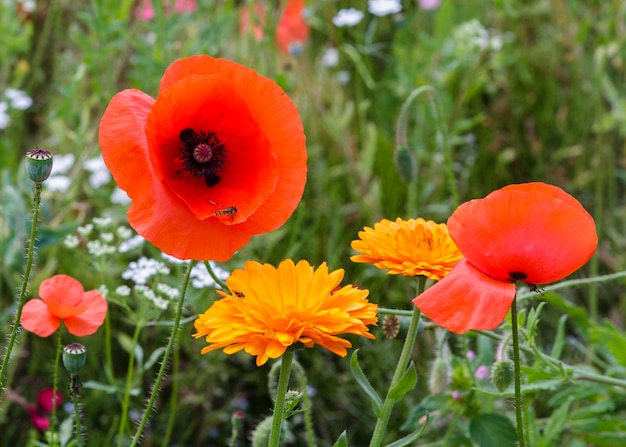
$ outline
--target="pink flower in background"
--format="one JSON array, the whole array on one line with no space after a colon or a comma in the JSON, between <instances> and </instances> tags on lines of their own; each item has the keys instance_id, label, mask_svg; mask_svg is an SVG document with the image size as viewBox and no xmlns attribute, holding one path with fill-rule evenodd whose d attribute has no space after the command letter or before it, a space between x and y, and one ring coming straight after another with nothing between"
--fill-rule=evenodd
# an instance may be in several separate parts
<instances>
[{"instance_id":1,"label":"pink flower in background","mask_svg":"<svg viewBox=\"0 0 626 447\"><path fill-rule=\"evenodd\" d=\"M135 17L143 21L150 21L154 19L155 15L155 8L152 0L139 0L133 11ZM181 14L182 13L189 13L194 12L197 8L197 4L196 0L174 0L173 8L173 12ZM166 16L172 13L172 0L166 0L163 2Z\"/></svg>"},{"instance_id":2,"label":"pink flower in background","mask_svg":"<svg viewBox=\"0 0 626 447\"><path fill-rule=\"evenodd\" d=\"M262 40L264 33L264 28L266 24L266 8L260 3L255 3L252 5L245 5L240 9L239 24L239 32L243 36L251 32L257 42Z\"/></svg>"},{"instance_id":3,"label":"pink flower in background","mask_svg":"<svg viewBox=\"0 0 626 447\"><path fill-rule=\"evenodd\" d=\"M422 9L427 10L433 10L439 7L441 3L441 0L418 0L419 5Z\"/></svg>"},{"instance_id":4,"label":"pink flower in background","mask_svg":"<svg viewBox=\"0 0 626 447\"><path fill-rule=\"evenodd\" d=\"M304 4L304 0L288 0L283 13L280 19L276 31L276 41L278 49L282 52L294 56L299 55L303 48L304 44L308 39L310 31L309 27L303 18Z\"/></svg>"},{"instance_id":5,"label":"pink flower in background","mask_svg":"<svg viewBox=\"0 0 626 447\"><path fill-rule=\"evenodd\" d=\"M61 393L57 390L55 394L52 388L43 389L39 394L37 398L37 405L33 404L16 392L6 387L4 391L7 399L18 404L28 411L34 428L39 431L47 431L50 427L50 421L47 415L56 407L60 406L63 400ZM56 399L52 396L56 395Z\"/></svg>"}]
</instances>

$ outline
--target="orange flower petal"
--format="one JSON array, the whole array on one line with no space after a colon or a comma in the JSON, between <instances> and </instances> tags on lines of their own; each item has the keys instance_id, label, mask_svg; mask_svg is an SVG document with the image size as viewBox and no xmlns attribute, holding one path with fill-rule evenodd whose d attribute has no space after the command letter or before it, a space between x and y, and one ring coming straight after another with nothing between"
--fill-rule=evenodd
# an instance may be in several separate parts
<instances>
[{"instance_id":1,"label":"orange flower petal","mask_svg":"<svg viewBox=\"0 0 626 447\"><path fill-rule=\"evenodd\" d=\"M79 281L67 275L56 275L43 281L39 288L39 295L48 308L50 313L56 317L62 319L80 314L85 311L86 307L83 301L84 288Z\"/></svg>"},{"instance_id":2,"label":"orange flower petal","mask_svg":"<svg viewBox=\"0 0 626 447\"><path fill-rule=\"evenodd\" d=\"M413 300L414 304L429 318L434 322L452 332L463 333L469 330L490 330L495 328L504 320L515 296L515 284L496 280L487 276L463 258L449 274Z\"/></svg>"},{"instance_id":3,"label":"orange flower petal","mask_svg":"<svg viewBox=\"0 0 626 447\"><path fill-rule=\"evenodd\" d=\"M488 275L502 281L520 280L529 284L548 284L564 278L584 265L594 253L598 242L594 220L578 201L558 187L541 183L530 183L509 186L493 192L483 199L473 200L460 205L447 222L451 235L468 261Z\"/></svg>"},{"instance_id":4,"label":"orange flower petal","mask_svg":"<svg viewBox=\"0 0 626 447\"><path fill-rule=\"evenodd\" d=\"M276 83L259 75L253 70L227 60L214 58L204 55L198 55L175 61L166 71L161 81L160 91L163 91L180 79L194 74L203 75L217 74L233 82L240 98L244 99L252 117L264 134L270 144L272 152L278 159L279 179L273 192L267 199L246 221L235 226L241 232L253 235L272 231L278 228L290 217L302 196L306 179L307 168L306 164L307 158L303 128L295 105Z\"/></svg>"},{"instance_id":5,"label":"orange flower petal","mask_svg":"<svg viewBox=\"0 0 626 447\"><path fill-rule=\"evenodd\" d=\"M239 97L234 83L224 77L215 75L190 75L174 83L160 93L148 117L146 131L157 177L169 185L171 189L182 201L186 202L196 219L202 220L210 217L218 210L234 206L238 209L232 223L244 222L274 190L278 179L278 163L266 138L251 115L243 99ZM214 133L225 146L226 160L219 174L221 178L219 183L211 187L206 187L204 177L193 177L190 173L180 174L184 169L180 156L181 145L180 132L185 128Z\"/></svg>"},{"instance_id":6,"label":"orange flower petal","mask_svg":"<svg viewBox=\"0 0 626 447\"><path fill-rule=\"evenodd\" d=\"M33 299L24 304L21 316L20 322L24 329L41 337L48 337L58 329L60 325L60 319L53 315L49 310L47 305L41 300L37 299Z\"/></svg>"},{"instance_id":7,"label":"orange flower petal","mask_svg":"<svg viewBox=\"0 0 626 447\"><path fill-rule=\"evenodd\" d=\"M99 327L103 324L106 314L108 306L106 301L102 295L96 290L92 290L85 293L83 297L83 302L86 307L85 311L79 315L63 319L65 325L70 333L76 336L83 336L90 335L96 332Z\"/></svg>"}]
</instances>

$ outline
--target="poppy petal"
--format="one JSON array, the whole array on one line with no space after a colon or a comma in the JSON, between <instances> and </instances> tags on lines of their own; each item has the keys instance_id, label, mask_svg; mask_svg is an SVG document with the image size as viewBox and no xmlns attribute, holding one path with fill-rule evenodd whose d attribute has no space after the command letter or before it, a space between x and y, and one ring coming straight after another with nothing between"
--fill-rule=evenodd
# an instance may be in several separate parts
<instances>
[{"instance_id":1,"label":"poppy petal","mask_svg":"<svg viewBox=\"0 0 626 447\"><path fill-rule=\"evenodd\" d=\"M422 313L439 325L452 332L459 333L464 333L469 330L490 330L495 328L504 320L515 296L515 284L496 280L487 276L463 258L459 262L449 274L413 300Z\"/></svg>"},{"instance_id":2,"label":"poppy petal","mask_svg":"<svg viewBox=\"0 0 626 447\"><path fill-rule=\"evenodd\" d=\"M63 321L69 332L76 336L83 336L90 335L96 332L98 328L102 325L106 316L107 308L107 303L103 296L96 290L92 290L84 293L83 302L86 306L86 310L79 315L64 319Z\"/></svg>"},{"instance_id":3,"label":"poppy petal","mask_svg":"<svg viewBox=\"0 0 626 447\"><path fill-rule=\"evenodd\" d=\"M234 226L241 232L252 235L273 231L282 225L293 213L303 194L307 170L307 157L304 131L295 105L276 83L259 75L255 71L244 66L227 60L214 58L204 55L198 55L175 61L166 71L161 81L160 90L163 91L177 81L193 74L206 75L216 74L224 77L233 82L237 89L238 96L245 101L252 118L263 131L278 162L279 178L274 190L264 203L244 222Z\"/></svg>"},{"instance_id":4,"label":"poppy petal","mask_svg":"<svg viewBox=\"0 0 626 447\"><path fill-rule=\"evenodd\" d=\"M288 0L287 4L276 28L276 43L279 50L285 54L298 55L302 49L303 45L307 41L310 32L308 24L304 20L303 16L304 4L304 0Z\"/></svg>"},{"instance_id":5,"label":"poppy petal","mask_svg":"<svg viewBox=\"0 0 626 447\"><path fill-rule=\"evenodd\" d=\"M149 158L148 144L144 129L146 124L147 118L154 101L150 96L138 90L123 90L114 96L110 102L101 120L99 128L99 143L105 163L111 172L118 186L127 193L132 200L142 196L152 181L153 170Z\"/></svg>"},{"instance_id":6,"label":"poppy petal","mask_svg":"<svg viewBox=\"0 0 626 447\"><path fill-rule=\"evenodd\" d=\"M520 280L529 284L545 284L557 281L569 275L584 265L594 253L598 242L594 220L578 201L558 187L541 183L529 183L509 186L493 192L484 198L467 202L458 207L448 221L448 227L451 235L468 261L488 275L502 281Z\"/></svg>"},{"instance_id":7,"label":"poppy petal","mask_svg":"<svg viewBox=\"0 0 626 447\"><path fill-rule=\"evenodd\" d=\"M20 322L24 329L41 337L48 337L56 331L60 325L60 319L54 316L49 310L47 305L41 300L37 299L33 299L24 304L21 316Z\"/></svg>"},{"instance_id":8,"label":"poppy petal","mask_svg":"<svg viewBox=\"0 0 626 447\"><path fill-rule=\"evenodd\" d=\"M185 204L158 180L149 158L148 144L144 129L154 101L151 97L137 90L124 90L113 97L100 123L99 141L104 159L119 186L126 191L133 201L128 211L129 224L142 236L159 247L162 251L179 259L188 259L224 261L229 260L234 252L249 241L250 236L223 225L216 219L197 220Z\"/></svg>"},{"instance_id":9,"label":"poppy petal","mask_svg":"<svg viewBox=\"0 0 626 447\"><path fill-rule=\"evenodd\" d=\"M186 203L197 220L212 217L217 210L235 206L237 210L233 223L246 220L274 190L278 179L278 164L267 139L251 115L244 101L240 98L233 82L221 76L213 75L190 75L176 82L160 93L148 117L146 131L157 177L165 182L180 199ZM208 187L203 176L195 176L185 168L181 155L181 131L188 128L196 132L212 132L224 146L225 160L219 172L220 182Z\"/></svg>"},{"instance_id":10,"label":"poppy petal","mask_svg":"<svg viewBox=\"0 0 626 447\"><path fill-rule=\"evenodd\" d=\"M50 313L56 317L62 319L77 315L85 310L83 299L84 289L80 282L73 278L67 275L55 275L41 282L39 289L39 295L48 308Z\"/></svg>"}]
</instances>

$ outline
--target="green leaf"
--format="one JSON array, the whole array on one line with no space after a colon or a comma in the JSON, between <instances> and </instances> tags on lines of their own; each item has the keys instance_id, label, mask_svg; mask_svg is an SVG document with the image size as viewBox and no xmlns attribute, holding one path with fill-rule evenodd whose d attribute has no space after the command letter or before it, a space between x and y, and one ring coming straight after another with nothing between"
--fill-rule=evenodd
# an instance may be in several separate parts
<instances>
[{"instance_id":1,"label":"green leaf","mask_svg":"<svg viewBox=\"0 0 626 447\"><path fill-rule=\"evenodd\" d=\"M563 314L559 319L557 330L555 337L554 343L550 355L556 359L560 359L563 349L565 342L565 325L569 316Z\"/></svg>"},{"instance_id":2,"label":"green leaf","mask_svg":"<svg viewBox=\"0 0 626 447\"><path fill-rule=\"evenodd\" d=\"M560 406L557 410L553 412L544 431L540 446L549 447L555 445L554 441L556 441L562 432L565 425L569 417L569 411L570 405L574 398L570 397L564 405Z\"/></svg>"},{"instance_id":3,"label":"green leaf","mask_svg":"<svg viewBox=\"0 0 626 447\"><path fill-rule=\"evenodd\" d=\"M381 399L376 392L365 375L361 368L359 364L357 355L358 349L354 351L351 357L350 364L351 370L357 382L369 397L370 397L375 415L378 417L383 404Z\"/></svg>"},{"instance_id":4,"label":"green leaf","mask_svg":"<svg viewBox=\"0 0 626 447\"><path fill-rule=\"evenodd\" d=\"M417 373L414 365L412 361L402 377L399 381L388 393L388 397L392 399L397 400L401 399L407 392L414 388L417 383Z\"/></svg>"},{"instance_id":5,"label":"green leaf","mask_svg":"<svg viewBox=\"0 0 626 447\"><path fill-rule=\"evenodd\" d=\"M562 296L552 292L546 292L538 297L551 305L560 309L571 317L575 326L585 329L590 325L586 310L569 302Z\"/></svg>"},{"instance_id":6,"label":"green leaf","mask_svg":"<svg viewBox=\"0 0 626 447\"><path fill-rule=\"evenodd\" d=\"M515 427L507 417L497 414L481 414L474 418L470 421L469 432L472 441L481 447L515 447L517 442L517 435Z\"/></svg>"},{"instance_id":7,"label":"green leaf","mask_svg":"<svg viewBox=\"0 0 626 447\"><path fill-rule=\"evenodd\" d=\"M334 447L349 447L348 444L346 433L346 431L344 430L339 437L333 446Z\"/></svg>"},{"instance_id":8,"label":"green leaf","mask_svg":"<svg viewBox=\"0 0 626 447\"><path fill-rule=\"evenodd\" d=\"M426 419L423 425L419 429L408 435L392 443L387 445L386 447L403 447L407 446L420 437L421 437L427 426L429 421L429 416L427 413Z\"/></svg>"}]
</instances>

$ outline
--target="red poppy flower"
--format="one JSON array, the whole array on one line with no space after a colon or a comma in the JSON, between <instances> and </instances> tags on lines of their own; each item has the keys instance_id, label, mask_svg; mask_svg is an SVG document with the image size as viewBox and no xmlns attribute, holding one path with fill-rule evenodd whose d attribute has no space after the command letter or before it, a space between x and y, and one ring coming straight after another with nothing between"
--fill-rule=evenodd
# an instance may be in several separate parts
<instances>
[{"instance_id":1,"label":"red poppy flower","mask_svg":"<svg viewBox=\"0 0 626 447\"><path fill-rule=\"evenodd\" d=\"M226 261L254 235L271 231L281 226L290 216L301 199L306 178L306 152L303 128L294 104L276 83L237 63L202 55L178 60L167 69L161 81L159 94L156 100L144 93L133 89L122 91L113 97L100 123L99 141L104 159L120 188L126 191L132 201L128 214L130 224L139 234L168 254L183 259Z\"/></svg>"},{"instance_id":2,"label":"red poppy flower","mask_svg":"<svg viewBox=\"0 0 626 447\"><path fill-rule=\"evenodd\" d=\"M101 294L95 290L85 292L83 286L75 279L67 275L56 275L41 282L39 290L40 299L34 299L29 301L24 305L20 321L24 329L41 337L46 337L55 332L63 321L69 332L76 336L84 336L93 334L103 323L107 310L107 303Z\"/></svg>"},{"instance_id":3,"label":"red poppy flower","mask_svg":"<svg viewBox=\"0 0 626 447\"><path fill-rule=\"evenodd\" d=\"M283 53L295 56L299 55L310 34L310 30L303 17L304 4L304 0L288 0L286 6L277 26L276 33L276 40L278 49Z\"/></svg>"},{"instance_id":4,"label":"red poppy flower","mask_svg":"<svg viewBox=\"0 0 626 447\"><path fill-rule=\"evenodd\" d=\"M459 206L447 222L451 236L465 257L446 277L412 301L429 318L452 332L463 333L470 329L485 330L494 329L503 321L515 296L515 282L520 281L532 285L548 284L566 277L584 265L594 253L598 242L594 220L578 201L558 187L542 183L530 183L508 186L494 192L482 199L473 200Z\"/></svg>"}]
</instances>

